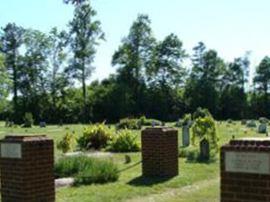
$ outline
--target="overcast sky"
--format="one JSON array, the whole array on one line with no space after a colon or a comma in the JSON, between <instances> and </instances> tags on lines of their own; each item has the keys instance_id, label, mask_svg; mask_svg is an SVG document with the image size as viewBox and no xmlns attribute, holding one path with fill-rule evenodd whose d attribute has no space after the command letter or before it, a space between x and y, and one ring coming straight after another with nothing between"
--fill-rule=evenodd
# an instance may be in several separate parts
<instances>
[{"instance_id":1,"label":"overcast sky","mask_svg":"<svg viewBox=\"0 0 270 202\"><path fill-rule=\"evenodd\" d=\"M103 79L116 70L111 65L111 56L120 44L122 38L126 36L132 23L136 18L139 13L148 14L152 22L153 33L158 40L162 40L167 35L173 32L184 42L184 47L190 54L192 49L199 41L203 41L207 47L218 51L219 55L227 61L231 61L236 57L243 56L246 51L251 51L251 57L253 72L254 68L264 56L270 55L270 27L269 23L270 17L270 0L92 0L93 7L97 10L98 14L97 18L101 21L103 30L106 35L106 41L99 46L95 61L96 70L91 79ZM13 22L24 27L38 29L47 33L54 26L65 30L68 22L72 17L73 11L73 6L63 4L61 0L0 0L0 26L3 27L9 22Z\"/></svg>"}]
</instances>

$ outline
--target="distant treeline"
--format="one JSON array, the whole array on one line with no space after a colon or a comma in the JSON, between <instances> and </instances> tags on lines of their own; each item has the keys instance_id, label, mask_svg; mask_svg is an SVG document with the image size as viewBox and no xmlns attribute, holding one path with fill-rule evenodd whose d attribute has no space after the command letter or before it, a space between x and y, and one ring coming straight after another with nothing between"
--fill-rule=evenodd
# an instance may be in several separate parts
<instances>
[{"instance_id":1,"label":"distant treeline","mask_svg":"<svg viewBox=\"0 0 270 202\"><path fill-rule=\"evenodd\" d=\"M66 30L60 30L53 28L49 34L37 30L24 28L13 23L9 23L0 31L0 118L12 120L17 123L23 122L24 115L28 112L32 113L36 122L43 121L50 123L58 123L62 121L67 123L107 121L114 122L124 117L138 117L142 115L166 121L173 121L182 117L184 113L194 112L198 107L207 108L216 119L236 119L266 117L270 116L269 90L270 84L270 57L265 57L256 68L252 86L248 84L250 64L248 54L237 58L230 62L226 62L218 55L217 51L207 48L204 43L200 42L193 48L193 52L189 54L184 50L182 41L173 33L165 37L162 41L158 41L153 34L149 17L141 14L132 24L128 34L122 41L112 58L112 65L117 69L116 73L100 82L96 81L86 85L93 71L93 63L97 47L100 41L104 40L105 36L101 28L101 22L96 19L96 12L91 8L90 4L86 2L74 5L74 18L69 22ZM12 95L12 101L6 98Z\"/></svg>"}]
</instances>

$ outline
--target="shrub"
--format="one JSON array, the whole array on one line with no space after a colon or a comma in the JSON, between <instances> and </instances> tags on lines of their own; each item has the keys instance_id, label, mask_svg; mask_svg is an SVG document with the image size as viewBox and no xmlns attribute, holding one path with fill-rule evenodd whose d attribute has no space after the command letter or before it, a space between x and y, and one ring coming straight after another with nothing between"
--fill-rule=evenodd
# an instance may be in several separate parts
<instances>
[{"instance_id":1,"label":"shrub","mask_svg":"<svg viewBox=\"0 0 270 202\"><path fill-rule=\"evenodd\" d=\"M76 134L72 133L67 132L63 137L61 141L58 142L57 147L60 150L64 153L71 151L73 151L74 148L76 143L75 136L75 135Z\"/></svg>"},{"instance_id":2,"label":"shrub","mask_svg":"<svg viewBox=\"0 0 270 202\"><path fill-rule=\"evenodd\" d=\"M84 170L81 171L75 178L75 185L79 185L83 184L84 185L88 185L94 183L99 183L114 182L118 180L119 176L118 168L117 167L112 161L108 161L96 159L93 159L92 165L91 165Z\"/></svg>"},{"instance_id":3,"label":"shrub","mask_svg":"<svg viewBox=\"0 0 270 202\"><path fill-rule=\"evenodd\" d=\"M73 157L68 157L60 158L55 164L54 168L54 172L56 177L69 177L74 176L83 170L84 170L92 164L92 159L88 157L84 156L71 156Z\"/></svg>"},{"instance_id":4,"label":"shrub","mask_svg":"<svg viewBox=\"0 0 270 202\"><path fill-rule=\"evenodd\" d=\"M246 119L242 119L241 121L241 125L246 125L247 124L247 120Z\"/></svg>"},{"instance_id":5,"label":"shrub","mask_svg":"<svg viewBox=\"0 0 270 202\"><path fill-rule=\"evenodd\" d=\"M215 122L212 116L207 116L203 118L201 117L200 117L196 119L192 128L192 133L193 131L192 137L192 141L193 145L195 145L202 140L205 139L209 142L211 151L212 150L217 150L218 148L218 139L216 131Z\"/></svg>"},{"instance_id":6,"label":"shrub","mask_svg":"<svg viewBox=\"0 0 270 202\"><path fill-rule=\"evenodd\" d=\"M179 119L175 124L175 127L182 127L183 125L183 120Z\"/></svg>"},{"instance_id":7,"label":"shrub","mask_svg":"<svg viewBox=\"0 0 270 202\"><path fill-rule=\"evenodd\" d=\"M112 134L113 134L112 130L109 128L103 123L102 124L98 124L92 125L83 129L83 135L77 140L78 144L81 149L92 149L90 148L98 149L105 148L107 145L108 141L112 138Z\"/></svg>"},{"instance_id":8,"label":"shrub","mask_svg":"<svg viewBox=\"0 0 270 202\"><path fill-rule=\"evenodd\" d=\"M227 122L228 123L230 124L234 122L233 121L232 119L228 119Z\"/></svg>"},{"instance_id":9,"label":"shrub","mask_svg":"<svg viewBox=\"0 0 270 202\"><path fill-rule=\"evenodd\" d=\"M117 129L135 129L133 130L141 129L141 125L140 121L137 120L139 119L124 118L126 119L121 119L119 123L116 126Z\"/></svg>"},{"instance_id":10,"label":"shrub","mask_svg":"<svg viewBox=\"0 0 270 202\"><path fill-rule=\"evenodd\" d=\"M192 118L191 114L186 114L183 116L183 120L182 127L183 125L186 126L191 126L192 124Z\"/></svg>"},{"instance_id":11,"label":"shrub","mask_svg":"<svg viewBox=\"0 0 270 202\"><path fill-rule=\"evenodd\" d=\"M137 135L135 134L131 131L127 130L123 130L123 131L118 132L112 139L109 143L108 149L109 151L120 152L135 152L140 150L140 148L139 144L137 140Z\"/></svg>"},{"instance_id":12,"label":"shrub","mask_svg":"<svg viewBox=\"0 0 270 202\"><path fill-rule=\"evenodd\" d=\"M115 181L118 179L119 175L118 169L117 167L112 161L96 159L95 158L91 158L84 156L75 156L73 157L66 157L59 159L55 165L54 170L55 176L60 177L74 177L75 179L75 185L85 184L98 183L102 183Z\"/></svg>"},{"instance_id":13,"label":"shrub","mask_svg":"<svg viewBox=\"0 0 270 202\"><path fill-rule=\"evenodd\" d=\"M139 118L139 124L142 126L152 126L154 124L156 126L161 126L162 124L162 122L158 120L154 119L148 119L144 116L143 116Z\"/></svg>"},{"instance_id":14,"label":"shrub","mask_svg":"<svg viewBox=\"0 0 270 202\"><path fill-rule=\"evenodd\" d=\"M204 108L198 107L194 113L192 115L192 119L194 120L200 117L203 118L208 116L212 116L209 111L208 109Z\"/></svg>"},{"instance_id":15,"label":"shrub","mask_svg":"<svg viewBox=\"0 0 270 202\"><path fill-rule=\"evenodd\" d=\"M25 112L24 121L23 127L27 128L31 128L34 122L33 116L32 113L27 112L26 114Z\"/></svg>"}]
</instances>

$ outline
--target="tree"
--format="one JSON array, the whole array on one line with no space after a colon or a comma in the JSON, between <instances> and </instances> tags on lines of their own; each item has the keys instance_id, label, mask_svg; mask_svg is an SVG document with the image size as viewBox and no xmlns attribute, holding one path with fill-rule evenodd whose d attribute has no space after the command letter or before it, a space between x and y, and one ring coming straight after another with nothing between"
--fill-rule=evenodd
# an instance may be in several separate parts
<instances>
[{"instance_id":1,"label":"tree","mask_svg":"<svg viewBox=\"0 0 270 202\"><path fill-rule=\"evenodd\" d=\"M49 107L44 100L47 100L47 92L49 87L48 76L48 65L49 67L48 57L50 49L50 42L49 37L45 34L41 32L36 30L29 29L25 31L25 39L24 43L25 47L25 54L19 58L18 68L20 69L18 86L23 98L23 102L22 111L28 112L32 112L35 118L43 119L45 115L45 111L46 107Z\"/></svg>"},{"instance_id":2,"label":"tree","mask_svg":"<svg viewBox=\"0 0 270 202\"><path fill-rule=\"evenodd\" d=\"M199 107L207 108L212 114L216 115L218 110L218 91L221 85L220 81L222 80L222 73L225 68L225 64L221 58L220 58L215 50L207 50L204 44L200 42L197 46L193 49L195 53L192 59L192 63L193 65L192 70L185 89L185 96L189 103L188 103L191 109L195 109Z\"/></svg>"},{"instance_id":3,"label":"tree","mask_svg":"<svg viewBox=\"0 0 270 202\"><path fill-rule=\"evenodd\" d=\"M13 23L8 23L3 29L2 27L2 31L0 34L0 41L2 45L1 47L0 45L0 52L4 53L5 59L5 65L11 76L13 88L13 101L14 105L13 109L16 114L17 110L18 104L18 65L19 49L21 46L23 42L24 30L23 28ZM18 117L14 113L14 121L17 121L16 117Z\"/></svg>"},{"instance_id":4,"label":"tree","mask_svg":"<svg viewBox=\"0 0 270 202\"><path fill-rule=\"evenodd\" d=\"M9 91L10 84L10 80L8 74L8 73L4 65L4 58L1 54L0 57L0 111L4 111L3 110L6 104L6 99L8 95Z\"/></svg>"},{"instance_id":5,"label":"tree","mask_svg":"<svg viewBox=\"0 0 270 202\"><path fill-rule=\"evenodd\" d=\"M254 83L256 86L256 87L262 94L264 102L262 108L263 109L262 112L261 116L263 116L270 115L268 108L269 108L268 104L269 100L269 96L270 80L270 57L267 56L263 58L256 70L256 74L254 78Z\"/></svg>"},{"instance_id":6,"label":"tree","mask_svg":"<svg viewBox=\"0 0 270 202\"><path fill-rule=\"evenodd\" d=\"M92 9L89 2L87 1L75 7L74 19L70 23L70 34L71 38L70 39L71 45L73 52L73 59L72 63L67 70L71 75L74 78L78 79L82 84L82 87L84 104L83 109L84 120L86 123L88 118L87 115L89 110L87 108L86 82L90 76L94 68L92 64L94 60L94 58L96 51L96 47L99 41L104 39L104 34L101 29L101 25L100 21L92 19L96 16L96 11Z\"/></svg>"},{"instance_id":7,"label":"tree","mask_svg":"<svg viewBox=\"0 0 270 202\"><path fill-rule=\"evenodd\" d=\"M52 67L51 67L49 75L50 75L50 89L52 100L52 108L53 112L56 112L56 108L57 108L56 104L57 98L58 97L62 94L63 94L64 89L68 84L69 83L67 78L64 72L63 73L64 68L63 66L67 58L68 54L66 50L66 48L68 44L68 35L69 34L64 31L59 32L55 26L51 31L49 36L50 40L50 63Z\"/></svg>"},{"instance_id":8,"label":"tree","mask_svg":"<svg viewBox=\"0 0 270 202\"><path fill-rule=\"evenodd\" d=\"M143 104L142 99L142 95L145 84L145 74L147 70L151 64L151 57L153 49L155 45L155 40L152 35L152 31L150 25L150 18L146 15L139 15L136 20L132 25L129 32L128 36L122 40L122 44L114 54L113 56L112 63L113 66L117 66L118 70L118 78L128 89L129 93L134 101L134 103L130 106L132 115L139 115Z\"/></svg>"},{"instance_id":9,"label":"tree","mask_svg":"<svg viewBox=\"0 0 270 202\"><path fill-rule=\"evenodd\" d=\"M148 83L150 83L149 96L149 106L146 108L152 109L152 114L156 114L159 119L165 120L178 118L179 116L178 112L179 104L182 100L180 99L179 92L185 81L185 77L187 72L183 66L183 62L187 55L184 50L182 43L176 35L170 33L163 41L159 42L154 49L153 54L152 65L147 69L148 79ZM163 105L162 109L159 108Z\"/></svg>"},{"instance_id":10,"label":"tree","mask_svg":"<svg viewBox=\"0 0 270 202\"><path fill-rule=\"evenodd\" d=\"M224 119L232 118L237 119L245 118L247 115L247 97L245 92L247 81L248 83L249 65L250 63L248 57L248 53L243 57L237 58L232 62L227 65L222 79L222 83L220 93L220 116Z\"/></svg>"}]
</instances>

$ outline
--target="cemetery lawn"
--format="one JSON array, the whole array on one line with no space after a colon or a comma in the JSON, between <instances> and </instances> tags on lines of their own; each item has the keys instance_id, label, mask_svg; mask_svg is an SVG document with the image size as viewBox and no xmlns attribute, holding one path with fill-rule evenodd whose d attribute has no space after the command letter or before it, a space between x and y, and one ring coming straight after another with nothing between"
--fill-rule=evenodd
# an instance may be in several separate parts
<instances>
[{"instance_id":1,"label":"cemetery lawn","mask_svg":"<svg viewBox=\"0 0 270 202\"><path fill-rule=\"evenodd\" d=\"M173 178L168 180L146 180L141 177L141 153L129 153L132 160L129 164L124 164L125 154L121 153L115 154L111 157L119 167L120 177L117 182L105 184L96 184L88 186L61 188L56 190L56 202L93 202L128 201L133 202L138 201L149 201L194 202L212 202L219 201L219 161L210 164L202 163L189 163L183 158L179 158L179 176ZM50 125L45 128L34 127L29 129L21 128L5 128L3 122L0 122L0 139L9 134L36 135L40 135L44 134L58 142L67 131L74 131L79 136L82 132L84 125L65 125L61 127ZM234 134L235 138L248 137L262 137L266 135L257 133L257 128L252 129L244 127L238 122L230 124L226 122L216 124L219 137L219 144L221 145L229 141ZM61 152L57 150L55 145L55 160L61 156ZM179 145L181 145L181 130L179 130ZM140 131L135 131L135 132L140 140Z\"/></svg>"}]
</instances>

